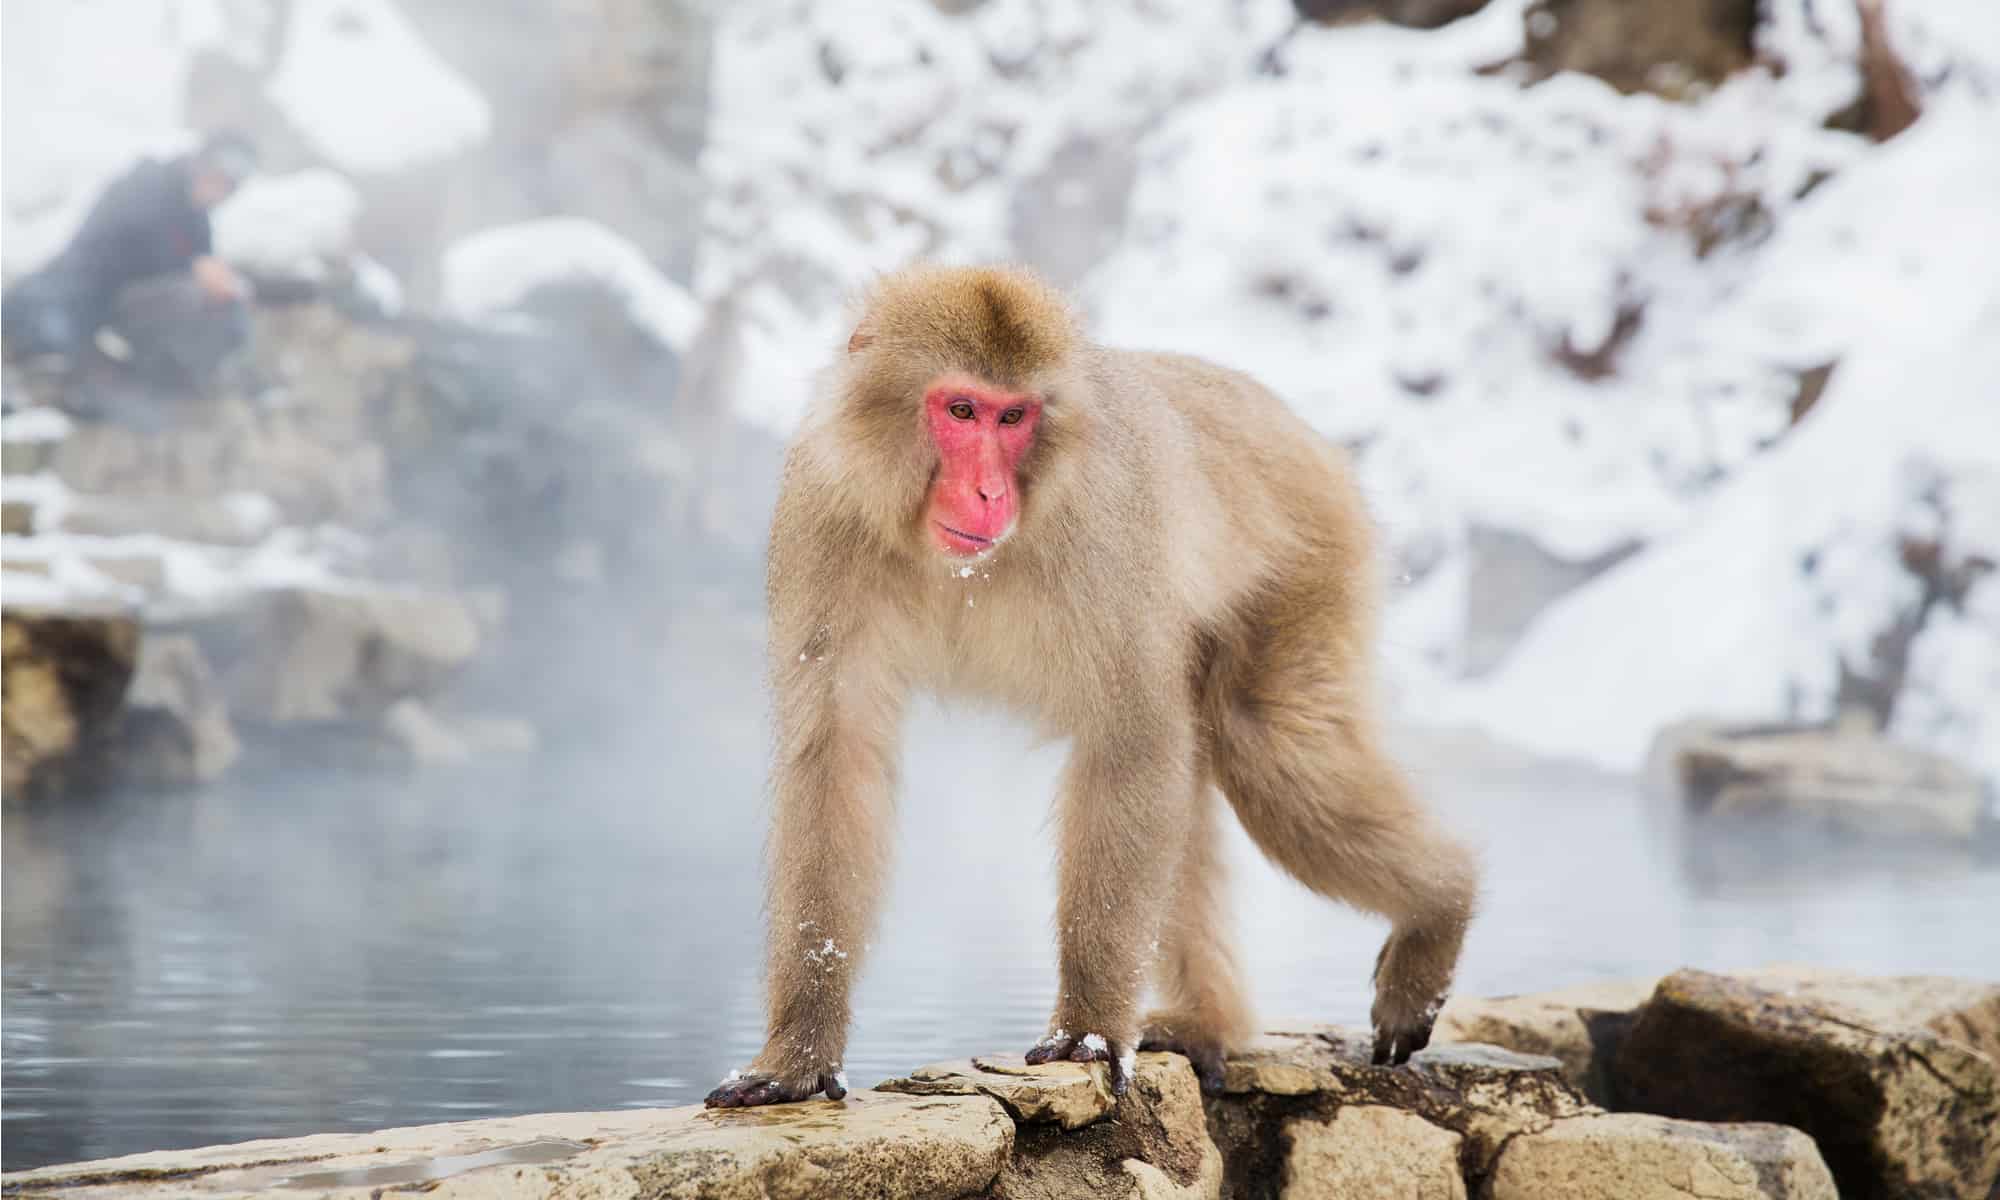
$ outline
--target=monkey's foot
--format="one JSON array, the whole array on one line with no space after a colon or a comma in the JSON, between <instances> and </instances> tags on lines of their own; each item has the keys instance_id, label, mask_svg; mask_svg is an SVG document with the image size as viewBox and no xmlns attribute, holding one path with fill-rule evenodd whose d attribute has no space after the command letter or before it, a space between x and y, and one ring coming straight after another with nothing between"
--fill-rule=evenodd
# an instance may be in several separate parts
<instances>
[{"instance_id":1,"label":"monkey's foot","mask_svg":"<svg viewBox=\"0 0 2000 1200\"><path fill-rule=\"evenodd\" d=\"M1039 1065L1053 1061L1094 1062L1108 1063L1110 1088L1113 1096L1123 1096L1128 1089L1136 1067L1135 1051L1132 1047L1111 1041L1102 1035L1094 1033L1072 1036L1060 1028L1042 1038L1027 1051L1024 1057L1028 1065Z\"/></svg>"},{"instance_id":2,"label":"monkey's foot","mask_svg":"<svg viewBox=\"0 0 2000 1200\"><path fill-rule=\"evenodd\" d=\"M1138 1049L1148 1051L1166 1051L1180 1054L1188 1058L1196 1074L1203 1092L1212 1095L1219 1094L1223 1091L1225 1072L1225 1049L1220 1039L1183 1027L1180 1023L1156 1017L1149 1020L1142 1031Z\"/></svg>"},{"instance_id":3,"label":"monkey's foot","mask_svg":"<svg viewBox=\"0 0 2000 1200\"><path fill-rule=\"evenodd\" d=\"M822 1091L830 1100L841 1100L847 1095L846 1073L841 1069L809 1077L810 1082L790 1083L772 1074L760 1072L742 1073L734 1072L704 1098L705 1108L749 1107L804 1100Z\"/></svg>"},{"instance_id":4,"label":"monkey's foot","mask_svg":"<svg viewBox=\"0 0 2000 1200\"><path fill-rule=\"evenodd\" d=\"M1374 1039L1372 1063L1377 1066L1397 1066L1406 1063L1414 1053L1425 1048L1430 1040L1434 1025L1446 997L1439 995L1417 1014L1405 1017L1386 1017L1379 1001L1374 1016Z\"/></svg>"}]
</instances>

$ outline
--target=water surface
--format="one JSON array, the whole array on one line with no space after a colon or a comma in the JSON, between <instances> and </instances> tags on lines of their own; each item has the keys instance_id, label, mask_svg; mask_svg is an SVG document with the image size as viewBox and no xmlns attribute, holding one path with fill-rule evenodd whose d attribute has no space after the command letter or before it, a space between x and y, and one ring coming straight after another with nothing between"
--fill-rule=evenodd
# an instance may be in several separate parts
<instances>
[{"instance_id":1,"label":"water surface","mask_svg":"<svg viewBox=\"0 0 2000 1200\"><path fill-rule=\"evenodd\" d=\"M410 780L333 774L4 815L4 1159L7 1169L169 1147L520 1113L688 1103L758 1048L760 768L752 748L710 740L544 757L524 766ZM1539 989L1597 978L1794 959L1864 969L2000 976L2000 873L1969 869L1844 870L1815 884L1811 863L1779 862L1723 888L1690 882L1630 781L1563 766L1506 761L1450 742L1413 738L1405 754L1440 806L1483 847L1489 870L1487 904L1468 947L1460 988L1485 993ZM1061 752L987 717L931 711L913 717L897 879L859 998L849 1072L866 1083L942 1057L1027 1046L1040 1032L1054 988L1047 813ZM1362 1022L1381 923L1321 902L1265 867L1238 836L1238 925L1259 1008L1268 1016Z\"/></svg>"}]
</instances>

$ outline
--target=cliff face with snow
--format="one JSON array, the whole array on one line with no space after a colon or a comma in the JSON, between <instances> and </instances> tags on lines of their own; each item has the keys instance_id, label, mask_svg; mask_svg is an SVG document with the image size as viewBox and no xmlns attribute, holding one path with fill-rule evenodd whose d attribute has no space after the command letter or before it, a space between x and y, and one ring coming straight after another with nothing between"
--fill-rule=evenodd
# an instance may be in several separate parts
<instances>
[{"instance_id":1,"label":"cliff face with snow","mask_svg":"<svg viewBox=\"0 0 2000 1200\"><path fill-rule=\"evenodd\" d=\"M1280 1L748 3L718 9L702 70L698 207L647 147L667 136L646 120L672 85L569 27L494 33L479 47L435 39L450 3L295 4L283 26L257 4L67 5L10 12L6 56L5 268L12 278L59 244L97 182L136 152L178 144L196 56L237 64L284 147L284 181L248 190L219 221L225 250L268 271L372 254L408 274L413 307L503 323L541 281L592 281L615 292L633 324L689 362L675 403L785 432L806 402L810 373L845 336L845 297L876 273L912 259L1024 259L1073 289L1105 341L1186 349L1255 372L1354 454L1391 555L1390 674L1412 718L1473 723L1536 748L1632 766L1656 727L1684 715L1818 719L1845 703L1872 709L1896 733L2000 772L2000 362L2000 10L1984 0L1892 1L1887 31L1923 95L1922 120L1885 144L1830 127L1859 91L1860 27L1851 4L1774 0L1726 77L1693 80L1663 66L1636 92L1546 62L1569 7L1501 0L1436 31L1372 23L1298 27ZM561 61L549 164L598 163L584 176L532 166L518 98L496 92L500 53ZM389 249L371 240L385 208L405 215ZM620 201L578 207L556 175ZM655 20L663 39L700 26ZM670 260L693 244L691 277Z\"/></svg>"},{"instance_id":2,"label":"cliff face with snow","mask_svg":"<svg viewBox=\"0 0 2000 1200\"><path fill-rule=\"evenodd\" d=\"M783 428L805 394L804 373L842 334L837 296L912 255L1023 258L1075 285L1105 341L1190 350L1257 373L1329 435L1350 444L1393 554L1392 673L1412 717L1468 722L1545 750L1634 766L1657 727L1687 714L1817 720L1848 700L1872 706L1898 734L2000 771L2000 583L1980 580L2000 551L1990 517L2000 459L2000 381L1991 352L2000 324L2000 15L1979 2L1891 5L1891 38L1926 94L1919 125L1884 145L1827 126L1860 90L1858 19L1847 5L1768 4L1749 68L1670 100L1567 72L1533 84L1532 38L1553 36L1550 11L1502 0L1435 32L1372 23L1286 32L1282 5L989 4L949 17L928 4L755 6L725 20L718 49L704 292L738 291L754 359L735 392L741 410ZM1489 629L1523 575L1505 556L1533 558L1543 580L1525 628ZM1935 550L1954 585L1913 563Z\"/></svg>"}]
</instances>

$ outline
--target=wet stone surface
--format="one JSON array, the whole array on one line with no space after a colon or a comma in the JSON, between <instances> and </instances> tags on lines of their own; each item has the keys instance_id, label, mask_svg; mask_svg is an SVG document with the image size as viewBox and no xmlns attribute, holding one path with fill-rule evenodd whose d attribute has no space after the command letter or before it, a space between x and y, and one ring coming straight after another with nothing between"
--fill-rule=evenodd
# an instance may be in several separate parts
<instances>
[{"instance_id":1,"label":"wet stone surface","mask_svg":"<svg viewBox=\"0 0 2000 1200\"><path fill-rule=\"evenodd\" d=\"M843 1104L825 1101L720 1114L694 1107L609 1113L554 1114L356 1134L329 1135L144 1155L7 1175L8 1196L82 1198L249 1195L279 1189L299 1189L330 1196L374 1196L389 1188L465 1197L639 1196L660 1197L866 1195L888 1198L971 1195L992 1184L1013 1146L1013 1124L996 1103L983 1097L919 1097L856 1092Z\"/></svg>"},{"instance_id":2,"label":"wet stone surface","mask_svg":"<svg viewBox=\"0 0 2000 1200\"><path fill-rule=\"evenodd\" d=\"M1606 1072L1623 1112L1593 1106L1566 1076L1575 1063L1474 1042L1437 1042L1400 1068L1371 1066L1372 1036L1362 1029L1304 1024L1261 1035L1228 1063L1224 1092L1204 1097L1188 1060L1170 1053L1138 1055L1129 1092L1114 1099L1103 1064L1026 1065L1018 1054L993 1054L928 1065L846 1098L726 1111L689 1108L546 1115L157 1153L9 1174L6 1193L131 1200L157 1196L234 1196L278 1189L344 1197L413 1189L465 1197L982 1197L986 1200L1322 1198L1661 1200L1830 1200L1836 1196L1982 1196L2000 1170L2000 1118L1993 1061L1951 1033L1980 1037L1987 993L1974 983L1914 997L1908 980L1821 977L1798 969L1769 969L1734 978L1684 970L1666 978L1633 1010ZM1574 991L1483 1002L1519 1014L1556 1014L1567 1038L1588 994Z\"/></svg>"}]
</instances>

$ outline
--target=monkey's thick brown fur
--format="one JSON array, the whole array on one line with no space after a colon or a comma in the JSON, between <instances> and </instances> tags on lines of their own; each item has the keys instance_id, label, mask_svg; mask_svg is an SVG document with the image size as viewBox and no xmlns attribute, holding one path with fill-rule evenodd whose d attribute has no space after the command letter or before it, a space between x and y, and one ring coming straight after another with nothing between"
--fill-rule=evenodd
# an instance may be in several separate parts
<instances>
[{"instance_id":1,"label":"monkey's thick brown fur","mask_svg":"<svg viewBox=\"0 0 2000 1200\"><path fill-rule=\"evenodd\" d=\"M1048 1032L1029 1058L1108 1059L1117 1089L1139 1044L1184 1050L1213 1087L1223 1054L1251 1029L1224 922L1219 792L1264 854L1318 893L1388 917L1394 926L1377 962L1377 1061L1399 1062L1425 1043L1475 904L1476 863L1420 806L1381 746L1371 682L1377 585L1369 523L1343 457L1252 378L1187 356L1110 350L1088 342L1060 297L1031 276L1010 270L919 268L881 281L790 451L771 535L767 588L776 727L768 973L770 1038L748 1075L725 1083L708 1100L724 1107L839 1093L852 986L883 888L905 696L919 689L999 700L1074 745L1058 801L1060 991ZM1020 512L1012 536L978 560L949 559L926 539L926 499L940 460L920 413L926 387L955 376L1042 398L1039 427L1015 477ZM1139 1000L1150 973L1166 1008L1144 1017Z\"/></svg>"}]
</instances>

